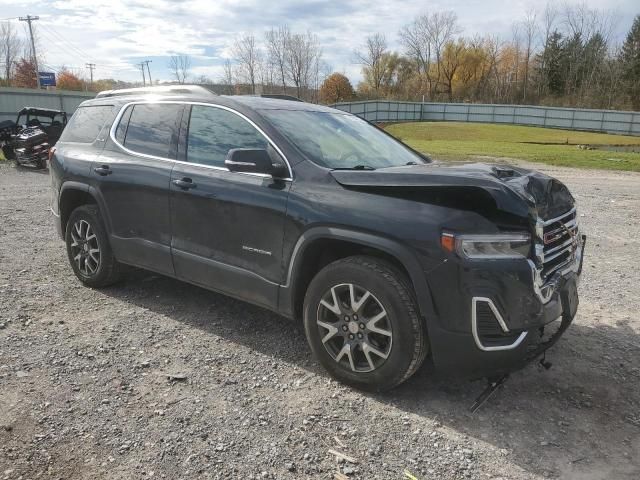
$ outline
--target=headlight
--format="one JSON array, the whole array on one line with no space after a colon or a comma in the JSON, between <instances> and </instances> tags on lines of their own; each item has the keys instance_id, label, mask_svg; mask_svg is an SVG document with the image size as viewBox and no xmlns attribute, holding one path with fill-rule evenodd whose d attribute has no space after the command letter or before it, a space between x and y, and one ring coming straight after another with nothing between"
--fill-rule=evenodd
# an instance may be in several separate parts
<instances>
[{"instance_id":1,"label":"headlight","mask_svg":"<svg viewBox=\"0 0 640 480\"><path fill-rule=\"evenodd\" d=\"M444 233L442 237L442 244L444 248L450 251L454 249L460 256L470 259L515 259L528 257L530 249L531 241L530 235L525 233L507 233L484 235L455 235Z\"/></svg>"}]
</instances>

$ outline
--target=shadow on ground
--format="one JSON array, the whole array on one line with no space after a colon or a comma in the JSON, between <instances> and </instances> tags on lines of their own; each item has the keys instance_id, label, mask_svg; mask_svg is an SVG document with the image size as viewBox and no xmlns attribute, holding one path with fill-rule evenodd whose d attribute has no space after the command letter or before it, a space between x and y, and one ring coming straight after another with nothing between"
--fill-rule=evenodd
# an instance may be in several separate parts
<instances>
[{"instance_id":1,"label":"shadow on ground","mask_svg":"<svg viewBox=\"0 0 640 480\"><path fill-rule=\"evenodd\" d=\"M485 387L485 381L449 380L435 377L428 363L409 381L392 391L384 394L363 394L389 407L441 422L444 426L500 448L525 470L544 476L579 476L584 472L599 473L585 477L604 478L617 473L606 469L598 471L599 465L628 464L621 472L633 471L632 459L640 454L640 419L637 413L640 406L640 371L634 367L633 358L640 358L640 337L626 324L593 328L581 324L579 318L546 356L554 365L548 372L535 363L513 374L507 383L474 415L468 409ZM102 291L107 295L168 317L187 326L201 329L204 335L215 335L320 375L328 375L311 357L301 325L291 328L291 322L269 311L168 278L137 270L128 274L125 282Z\"/></svg>"}]
</instances>

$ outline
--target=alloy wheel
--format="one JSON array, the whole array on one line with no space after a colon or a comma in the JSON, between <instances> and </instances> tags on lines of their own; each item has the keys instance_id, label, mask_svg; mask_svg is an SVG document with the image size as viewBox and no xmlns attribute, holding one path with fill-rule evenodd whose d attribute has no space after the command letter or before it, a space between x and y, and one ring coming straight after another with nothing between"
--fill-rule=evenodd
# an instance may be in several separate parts
<instances>
[{"instance_id":1,"label":"alloy wheel","mask_svg":"<svg viewBox=\"0 0 640 480\"><path fill-rule=\"evenodd\" d=\"M71 236L72 242L70 246L73 260L76 264L78 269L82 275L91 276L97 272L100 265L100 248L97 237L90 224L85 220L80 219L72 225Z\"/></svg>"},{"instance_id":2,"label":"alloy wheel","mask_svg":"<svg viewBox=\"0 0 640 480\"><path fill-rule=\"evenodd\" d=\"M381 302L369 291L355 284L346 283L333 286L325 293L319 303L317 313L317 325L323 346L335 361L351 371L359 373L370 372L380 367L387 359L391 351L393 336L390 319L386 310Z\"/></svg>"}]
</instances>

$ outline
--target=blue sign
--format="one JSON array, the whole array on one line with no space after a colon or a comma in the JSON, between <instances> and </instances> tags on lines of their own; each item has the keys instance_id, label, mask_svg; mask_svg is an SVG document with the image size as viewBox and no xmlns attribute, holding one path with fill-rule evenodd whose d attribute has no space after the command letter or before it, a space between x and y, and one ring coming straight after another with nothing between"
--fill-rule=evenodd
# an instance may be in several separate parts
<instances>
[{"instance_id":1,"label":"blue sign","mask_svg":"<svg viewBox=\"0 0 640 480\"><path fill-rule=\"evenodd\" d=\"M56 86L56 82L55 73L51 72L39 72L40 85L44 87L45 86Z\"/></svg>"}]
</instances>

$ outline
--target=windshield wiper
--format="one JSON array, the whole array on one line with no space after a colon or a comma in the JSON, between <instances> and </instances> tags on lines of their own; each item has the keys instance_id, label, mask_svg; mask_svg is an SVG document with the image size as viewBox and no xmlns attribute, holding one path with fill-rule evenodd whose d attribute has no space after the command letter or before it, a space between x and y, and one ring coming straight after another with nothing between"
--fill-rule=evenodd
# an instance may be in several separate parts
<instances>
[{"instance_id":1,"label":"windshield wiper","mask_svg":"<svg viewBox=\"0 0 640 480\"><path fill-rule=\"evenodd\" d=\"M349 167L341 167L335 168L332 170L375 170L375 168L368 165L355 165L357 166Z\"/></svg>"}]
</instances>

